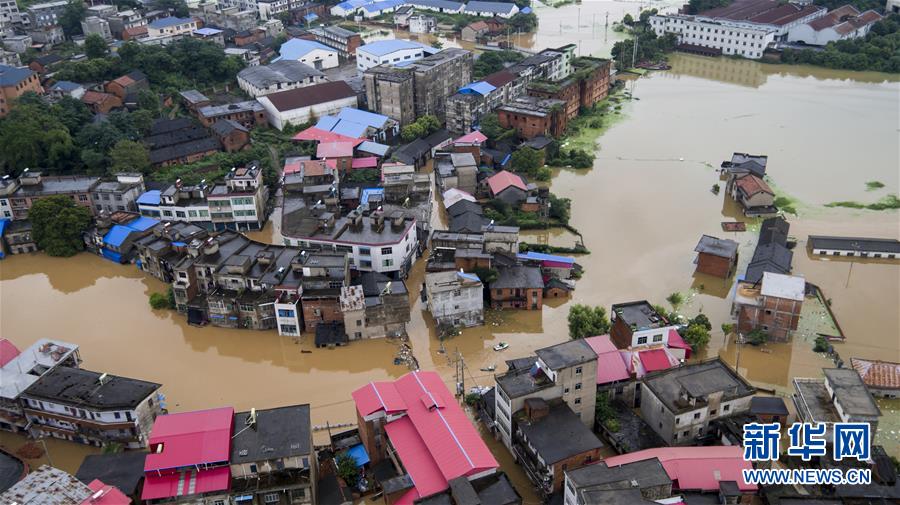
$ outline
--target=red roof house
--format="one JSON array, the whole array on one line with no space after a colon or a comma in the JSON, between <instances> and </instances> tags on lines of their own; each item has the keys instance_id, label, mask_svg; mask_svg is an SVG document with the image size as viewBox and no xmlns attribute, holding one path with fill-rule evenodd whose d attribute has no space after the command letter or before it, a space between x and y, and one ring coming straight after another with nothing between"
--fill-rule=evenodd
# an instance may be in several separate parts
<instances>
[{"instance_id":1,"label":"red roof house","mask_svg":"<svg viewBox=\"0 0 900 505\"><path fill-rule=\"evenodd\" d=\"M674 329L670 329L668 337L667 344L670 349L679 349L683 351L685 355L683 359L690 359L692 351L692 347L684 341L678 332Z\"/></svg>"},{"instance_id":2,"label":"red roof house","mask_svg":"<svg viewBox=\"0 0 900 505\"><path fill-rule=\"evenodd\" d=\"M742 492L754 492L758 487L754 484L745 484L741 470L753 468L751 462L743 460L743 449L739 446L709 446L707 447L669 447L648 449L612 457L604 460L609 467L613 467L654 458L659 459L669 477L673 482L673 491L693 491L718 492L720 481L734 481Z\"/></svg>"},{"instance_id":3,"label":"red roof house","mask_svg":"<svg viewBox=\"0 0 900 505\"><path fill-rule=\"evenodd\" d=\"M293 137L292 140L299 141L337 142L353 142L354 147L367 139L354 138L324 130L314 126L300 132Z\"/></svg>"},{"instance_id":4,"label":"red roof house","mask_svg":"<svg viewBox=\"0 0 900 505\"><path fill-rule=\"evenodd\" d=\"M4 338L0 338L0 367L5 366L8 362L17 357L20 353L19 349L10 341Z\"/></svg>"},{"instance_id":5,"label":"red roof house","mask_svg":"<svg viewBox=\"0 0 900 505\"><path fill-rule=\"evenodd\" d=\"M477 145L479 146L485 142L487 138L484 134L477 130L474 131L460 137L453 141L453 145Z\"/></svg>"},{"instance_id":6,"label":"red roof house","mask_svg":"<svg viewBox=\"0 0 900 505\"><path fill-rule=\"evenodd\" d=\"M900 390L900 363L891 362L876 360L867 360L855 357L850 359L852 367L857 371L864 382L876 396L881 396L888 393L895 393Z\"/></svg>"},{"instance_id":7,"label":"red roof house","mask_svg":"<svg viewBox=\"0 0 900 505\"><path fill-rule=\"evenodd\" d=\"M142 500L151 500L214 492L228 489L230 482L229 462L234 411L231 407L213 409L160 416L155 420L149 439L149 453L145 461L145 482L142 494Z\"/></svg>"},{"instance_id":8,"label":"red roof house","mask_svg":"<svg viewBox=\"0 0 900 505\"><path fill-rule=\"evenodd\" d=\"M637 352L638 356L645 373L648 373L656 371L667 370L673 366L670 357L664 348L656 348L654 349L649 349Z\"/></svg>"},{"instance_id":9,"label":"red roof house","mask_svg":"<svg viewBox=\"0 0 900 505\"><path fill-rule=\"evenodd\" d=\"M354 145L352 142L320 142L318 146L317 145L316 157L322 159L348 157L352 157Z\"/></svg>"},{"instance_id":10,"label":"red roof house","mask_svg":"<svg viewBox=\"0 0 900 505\"><path fill-rule=\"evenodd\" d=\"M617 348L612 342L609 335L601 335L584 338L585 342L594 350L598 357L597 364L597 384L602 385L618 381L627 380L631 377L626 367L625 361Z\"/></svg>"},{"instance_id":11,"label":"red roof house","mask_svg":"<svg viewBox=\"0 0 900 505\"><path fill-rule=\"evenodd\" d=\"M521 177L513 173L504 170L487 179L492 195L496 196L511 187L518 188L523 192L527 191L527 187Z\"/></svg>"},{"instance_id":12,"label":"red roof house","mask_svg":"<svg viewBox=\"0 0 900 505\"><path fill-rule=\"evenodd\" d=\"M414 371L392 382L373 382L353 392L359 418L360 433L372 462L377 462L385 456L379 453L387 447L374 447L374 431L383 426L383 431L413 483L413 487L405 490L400 498L392 503L411 504L416 499L448 489L450 480L463 476L471 479L495 472L499 466L477 431L436 372Z\"/></svg>"},{"instance_id":13,"label":"red roof house","mask_svg":"<svg viewBox=\"0 0 900 505\"><path fill-rule=\"evenodd\" d=\"M88 485L92 492L91 496L83 501L80 505L130 505L132 501L124 493L114 486L108 485L97 479L93 479Z\"/></svg>"}]
</instances>

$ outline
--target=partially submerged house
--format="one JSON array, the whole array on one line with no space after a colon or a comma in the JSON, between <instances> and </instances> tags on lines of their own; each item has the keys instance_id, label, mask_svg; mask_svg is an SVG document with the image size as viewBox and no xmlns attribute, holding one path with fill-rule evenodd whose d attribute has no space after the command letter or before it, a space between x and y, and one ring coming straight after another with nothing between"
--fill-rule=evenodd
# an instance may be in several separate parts
<instances>
[{"instance_id":1,"label":"partially submerged house","mask_svg":"<svg viewBox=\"0 0 900 505\"><path fill-rule=\"evenodd\" d=\"M696 272L706 274L725 279L729 278L736 270L738 259L738 243L732 240L703 235L694 250L698 255L696 259Z\"/></svg>"},{"instance_id":2,"label":"partially submerged house","mask_svg":"<svg viewBox=\"0 0 900 505\"><path fill-rule=\"evenodd\" d=\"M477 275L460 271L428 272L425 277L425 286L428 303L428 309L439 326L458 327L478 326L484 324L484 309L483 284Z\"/></svg>"}]
</instances>

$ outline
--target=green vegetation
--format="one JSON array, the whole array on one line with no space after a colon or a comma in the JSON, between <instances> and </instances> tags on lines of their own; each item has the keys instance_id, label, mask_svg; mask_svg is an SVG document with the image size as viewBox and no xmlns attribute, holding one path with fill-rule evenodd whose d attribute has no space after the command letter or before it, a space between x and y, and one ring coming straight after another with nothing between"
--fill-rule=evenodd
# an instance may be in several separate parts
<instances>
[{"instance_id":1,"label":"green vegetation","mask_svg":"<svg viewBox=\"0 0 900 505\"><path fill-rule=\"evenodd\" d=\"M789 197L783 195L779 195L774 200L774 205L779 209L789 214L798 215L795 205L794 207L794 200Z\"/></svg>"},{"instance_id":2,"label":"green vegetation","mask_svg":"<svg viewBox=\"0 0 900 505\"><path fill-rule=\"evenodd\" d=\"M235 81L236 75L245 65L239 57L225 55L220 46L212 42L186 37L166 46L142 45L135 42L127 42L118 51L116 56L109 56L81 61L64 63L54 77L58 80L69 80L77 82L98 82L117 78L133 70L139 70L148 76L151 85L156 91L172 94L182 90L194 88L200 89Z\"/></svg>"},{"instance_id":3,"label":"green vegetation","mask_svg":"<svg viewBox=\"0 0 900 505\"><path fill-rule=\"evenodd\" d=\"M151 174L150 178L155 181L173 183L180 178L184 184L196 184L204 179L211 182L223 178L231 168L244 166L253 161L259 161L263 171L264 179L267 185L271 186L276 183L277 175L273 167L271 157L266 145L260 144L254 144L248 149L232 153L219 152L190 164L176 165L159 168Z\"/></svg>"},{"instance_id":4,"label":"green vegetation","mask_svg":"<svg viewBox=\"0 0 900 505\"><path fill-rule=\"evenodd\" d=\"M665 60L666 53L671 52L677 44L677 37L673 34L667 34L659 38L649 27L647 23L651 14L647 14L646 19L643 23L635 24L631 39L616 42L610 52L619 69L626 69L632 67L632 58L635 62L654 61ZM633 37L637 36L638 41L635 53ZM640 19L645 19L643 12Z\"/></svg>"},{"instance_id":5,"label":"green vegetation","mask_svg":"<svg viewBox=\"0 0 900 505\"><path fill-rule=\"evenodd\" d=\"M337 469L337 473L340 478L344 480L348 487L355 487L358 482L360 477L359 472L354 459L346 453L342 453L335 458L335 462Z\"/></svg>"},{"instance_id":6,"label":"green vegetation","mask_svg":"<svg viewBox=\"0 0 900 505\"><path fill-rule=\"evenodd\" d=\"M106 41L98 34L92 33L85 38L85 45L84 43L85 55L89 58L100 58L106 56L108 52L108 47Z\"/></svg>"},{"instance_id":7,"label":"green vegetation","mask_svg":"<svg viewBox=\"0 0 900 505\"><path fill-rule=\"evenodd\" d=\"M514 128L506 129L500 126L498 116L496 113L489 113L481 117L481 132L490 140L494 142L509 141L515 140L516 136L516 132Z\"/></svg>"},{"instance_id":8,"label":"green vegetation","mask_svg":"<svg viewBox=\"0 0 900 505\"><path fill-rule=\"evenodd\" d=\"M480 266L476 266L473 270L473 274L474 272L484 284L489 284L497 280L499 273L497 270Z\"/></svg>"},{"instance_id":9,"label":"green vegetation","mask_svg":"<svg viewBox=\"0 0 900 505\"><path fill-rule=\"evenodd\" d=\"M683 304L684 300L684 296L678 292L673 292L665 299L673 308L673 310L677 311L679 307Z\"/></svg>"},{"instance_id":10,"label":"green vegetation","mask_svg":"<svg viewBox=\"0 0 900 505\"><path fill-rule=\"evenodd\" d=\"M747 334L745 338L746 343L754 346L758 346L763 344L767 342L769 337L765 332L760 329L755 329Z\"/></svg>"},{"instance_id":11,"label":"green vegetation","mask_svg":"<svg viewBox=\"0 0 900 505\"><path fill-rule=\"evenodd\" d=\"M155 310L170 309L174 308L174 305L170 304L170 301L167 295L162 293L152 293L149 297L149 303L151 307Z\"/></svg>"},{"instance_id":12,"label":"green vegetation","mask_svg":"<svg viewBox=\"0 0 900 505\"><path fill-rule=\"evenodd\" d=\"M884 8L885 3L879 0L814 0L813 4L826 7L831 10L847 4L854 6L861 12L872 9L880 11Z\"/></svg>"},{"instance_id":13,"label":"green vegetation","mask_svg":"<svg viewBox=\"0 0 900 505\"><path fill-rule=\"evenodd\" d=\"M70 38L73 36L82 34L81 22L86 16L87 8L85 4L82 0L69 0L63 11L59 16L59 23L66 37Z\"/></svg>"},{"instance_id":14,"label":"green vegetation","mask_svg":"<svg viewBox=\"0 0 900 505\"><path fill-rule=\"evenodd\" d=\"M604 421L604 425L609 431L614 433L619 431L621 427L618 419L613 418L608 420Z\"/></svg>"},{"instance_id":15,"label":"green vegetation","mask_svg":"<svg viewBox=\"0 0 900 505\"><path fill-rule=\"evenodd\" d=\"M568 224L571 214L571 199L562 197L558 197L550 192L549 197L550 210L549 211L550 217L563 224Z\"/></svg>"},{"instance_id":16,"label":"green vegetation","mask_svg":"<svg viewBox=\"0 0 900 505\"><path fill-rule=\"evenodd\" d=\"M523 242L520 242L519 247L519 251L524 253L530 251L547 254L589 254L589 250L579 244L574 247L555 246L546 244L539 244Z\"/></svg>"},{"instance_id":17,"label":"green vegetation","mask_svg":"<svg viewBox=\"0 0 900 505\"><path fill-rule=\"evenodd\" d=\"M516 150L512 153L511 162L512 171L526 175L529 179L537 181L549 181L551 177L551 170L543 166L544 156L542 152L529 147L526 147Z\"/></svg>"},{"instance_id":18,"label":"green vegetation","mask_svg":"<svg viewBox=\"0 0 900 505\"><path fill-rule=\"evenodd\" d=\"M841 207L859 209L877 210L875 211L900 209L900 198L896 195L891 194L886 196L874 203L867 204L851 201L842 201L829 203L824 206L828 207Z\"/></svg>"},{"instance_id":19,"label":"green vegetation","mask_svg":"<svg viewBox=\"0 0 900 505\"><path fill-rule=\"evenodd\" d=\"M710 339L710 331L702 325L691 323L688 327L682 334L684 339L695 351L707 345Z\"/></svg>"},{"instance_id":20,"label":"green vegetation","mask_svg":"<svg viewBox=\"0 0 900 505\"><path fill-rule=\"evenodd\" d=\"M142 143L135 141L124 139L117 142L109 151L110 167L110 173L127 172L135 172L148 173L151 166L148 150Z\"/></svg>"},{"instance_id":21,"label":"green vegetation","mask_svg":"<svg viewBox=\"0 0 900 505\"><path fill-rule=\"evenodd\" d=\"M478 404L481 400L481 396L477 393L469 393L464 396L464 402L469 406L474 406Z\"/></svg>"},{"instance_id":22,"label":"green vegetation","mask_svg":"<svg viewBox=\"0 0 900 505\"><path fill-rule=\"evenodd\" d=\"M430 115L425 115L418 118L410 124L402 128L401 133L402 140L405 142L411 142L418 138L422 138L427 136L441 128L441 124L437 117Z\"/></svg>"},{"instance_id":23,"label":"green vegetation","mask_svg":"<svg viewBox=\"0 0 900 505\"><path fill-rule=\"evenodd\" d=\"M595 414L596 423L605 424L608 420L613 420L616 418L616 414L615 410L612 406L606 391L596 393Z\"/></svg>"},{"instance_id":24,"label":"green vegetation","mask_svg":"<svg viewBox=\"0 0 900 505\"><path fill-rule=\"evenodd\" d=\"M346 180L350 182L363 183L372 183L380 181L380 173L378 169L372 169L354 169L346 176Z\"/></svg>"},{"instance_id":25,"label":"green vegetation","mask_svg":"<svg viewBox=\"0 0 900 505\"><path fill-rule=\"evenodd\" d=\"M788 64L808 64L837 69L858 70L867 70L894 73L900 72L900 14L892 14L873 25L866 37L839 41L828 44L823 51L808 49L785 49L782 54L781 61Z\"/></svg>"},{"instance_id":26,"label":"green vegetation","mask_svg":"<svg viewBox=\"0 0 900 505\"><path fill-rule=\"evenodd\" d=\"M520 32L525 33L534 31L538 25L538 17L533 13L526 14L522 13L518 13L511 17L507 23L511 32Z\"/></svg>"},{"instance_id":27,"label":"green vegetation","mask_svg":"<svg viewBox=\"0 0 900 505\"><path fill-rule=\"evenodd\" d=\"M47 105L38 95L29 92L19 98L17 107L13 108L0 122L0 166L4 174L15 175L26 167L40 167L50 173L64 173L81 167L79 151L69 131L75 131L88 121L92 116L84 104L77 100L68 97L53 106Z\"/></svg>"},{"instance_id":28,"label":"green vegetation","mask_svg":"<svg viewBox=\"0 0 900 505\"><path fill-rule=\"evenodd\" d=\"M735 328L735 325L730 323L725 323L721 324L721 329L726 336L733 332Z\"/></svg>"},{"instance_id":29,"label":"green vegetation","mask_svg":"<svg viewBox=\"0 0 900 505\"><path fill-rule=\"evenodd\" d=\"M594 155L582 149L575 148L567 151L561 150L558 156L549 161L548 164L555 166L576 168L580 169L593 167ZM596 124L598 130L603 124Z\"/></svg>"},{"instance_id":30,"label":"green vegetation","mask_svg":"<svg viewBox=\"0 0 900 505\"><path fill-rule=\"evenodd\" d=\"M90 226L92 218L90 209L83 206L76 205L72 198L62 195L58 195L37 199L29 210L29 216L33 229L33 237L38 248L44 250L48 255L66 257L71 256L84 249L84 243L82 235Z\"/></svg>"},{"instance_id":31,"label":"green vegetation","mask_svg":"<svg viewBox=\"0 0 900 505\"><path fill-rule=\"evenodd\" d=\"M868 191L872 191L883 188L885 186L883 182L877 181L869 181L865 183Z\"/></svg>"},{"instance_id":32,"label":"green vegetation","mask_svg":"<svg viewBox=\"0 0 900 505\"><path fill-rule=\"evenodd\" d=\"M688 4L688 14L694 14L716 8L728 6L734 1L732 0L690 0Z\"/></svg>"},{"instance_id":33,"label":"green vegetation","mask_svg":"<svg viewBox=\"0 0 900 505\"><path fill-rule=\"evenodd\" d=\"M522 60L524 56L517 51L506 50L500 51L486 51L479 56L474 65L473 70L473 78L477 80L505 68L505 63L514 63Z\"/></svg>"},{"instance_id":34,"label":"green vegetation","mask_svg":"<svg viewBox=\"0 0 900 505\"><path fill-rule=\"evenodd\" d=\"M608 334L610 327L610 322L604 307L600 306L591 307L586 305L576 304L570 308L567 319L568 323L569 335L571 339L579 339L587 337Z\"/></svg>"},{"instance_id":35,"label":"green vegetation","mask_svg":"<svg viewBox=\"0 0 900 505\"><path fill-rule=\"evenodd\" d=\"M829 349L829 345L826 339L821 336L817 336L815 339L813 348L814 352L827 352Z\"/></svg>"}]
</instances>

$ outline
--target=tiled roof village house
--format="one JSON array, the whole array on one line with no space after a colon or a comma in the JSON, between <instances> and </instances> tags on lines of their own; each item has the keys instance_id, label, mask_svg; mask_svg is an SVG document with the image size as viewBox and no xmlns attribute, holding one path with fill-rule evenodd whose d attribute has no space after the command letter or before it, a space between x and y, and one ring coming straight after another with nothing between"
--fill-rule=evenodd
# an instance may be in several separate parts
<instances>
[{"instance_id":1,"label":"tiled roof village house","mask_svg":"<svg viewBox=\"0 0 900 505\"><path fill-rule=\"evenodd\" d=\"M895 398L900 397L900 363L877 360L869 360L858 358L851 358L851 365L859 374L873 396L887 398Z\"/></svg>"},{"instance_id":2,"label":"tiled roof village house","mask_svg":"<svg viewBox=\"0 0 900 505\"><path fill-rule=\"evenodd\" d=\"M698 254L696 262L696 272L727 279L736 271L738 259L738 243L732 240L724 239L703 235L694 250Z\"/></svg>"}]
</instances>

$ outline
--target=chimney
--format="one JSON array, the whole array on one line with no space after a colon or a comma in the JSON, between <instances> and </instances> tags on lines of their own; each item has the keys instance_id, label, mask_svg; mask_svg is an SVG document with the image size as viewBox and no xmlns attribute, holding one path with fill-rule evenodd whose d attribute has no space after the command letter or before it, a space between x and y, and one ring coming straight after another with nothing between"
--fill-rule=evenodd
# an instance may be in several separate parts
<instances>
[{"instance_id":1,"label":"chimney","mask_svg":"<svg viewBox=\"0 0 900 505\"><path fill-rule=\"evenodd\" d=\"M538 398L530 398L525 400L525 413L528 420L533 423L538 421L549 415L550 408L548 404L545 400Z\"/></svg>"},{"instance_id":2,"label":"chimney","mask_svg":"<svg viewBox=\"0 0 900 505\"><path fill-rule=\"evenodd\" d=\"M203 254L207 255L216 254L219 250L219 244L214 238L210 237L205 242L202 248Z\"/></svg>"}]
</instances>

